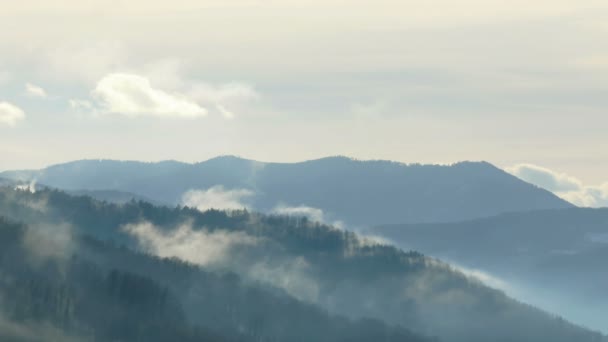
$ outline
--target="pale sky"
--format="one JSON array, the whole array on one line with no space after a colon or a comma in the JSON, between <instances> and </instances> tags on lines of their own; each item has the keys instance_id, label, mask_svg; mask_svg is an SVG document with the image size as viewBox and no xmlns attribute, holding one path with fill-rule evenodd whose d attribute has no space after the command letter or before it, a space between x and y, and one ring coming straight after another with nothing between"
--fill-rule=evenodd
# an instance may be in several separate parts
<instances>
[{"instance_id":1,"label":"pale sky","mask_svg":"<svg viewBox=\"0 0 608 342\"><path fill-rule=\"evenodd\" d=\"M37 167L75 159L92 158L199 161L227 153L264 161L296 161L332 155L344 155L364 159L390 159L404 162L447 163L463 160L486 160L504 168L525 162L572 175L585 184L600 185L608 180L608 5L606 1L441 0L409 1L267 0L77 1L21 0L2 3L0 15L0 170Z\"/></svg>"}]
</instances>

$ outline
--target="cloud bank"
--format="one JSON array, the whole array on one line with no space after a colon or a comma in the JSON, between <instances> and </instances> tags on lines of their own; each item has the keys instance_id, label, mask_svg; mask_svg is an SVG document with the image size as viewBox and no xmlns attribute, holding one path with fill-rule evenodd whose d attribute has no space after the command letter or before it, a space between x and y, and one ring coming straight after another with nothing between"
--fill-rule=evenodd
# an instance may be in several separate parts
<instances>
[{"instance_id":1,"label":"cloud bank","mask_svg":"<svg viewBox=\"0 0 608 342\"><path fill-rule=\"evenodd\" d=\"M241 232L236 232L220 230L216 231L194 230L188 223L171 230L164 230L147 222L138 224L131 224L123 226L123 231L133 236L137 239L139 246L148 252L161 257L174 257L202 266L208 266L220 263L228 257L232 248L243 246L254 245L258 243L258 239Z\"/></svg>"},{"instance_id":2,"label":"cloud bank","mask_svg":"<svg viewBox=\"0 0 608 342\"><path fill-rule=\"evenodd\" d=\"M73 241L72 234L73 229L71 225L64 223L60 224L55 224L33 225L27 230L23 240L23 247L26 248L28 261L35 266L41 266L48 260L54 260L59 262L63 267L67 266L67 262L76 248L75 242Z\"/></svg>"},{"instance_id":3,"label":"cloud bank","mask_svg":"<svg viewBox=\"0 0 608 342\"><path fill-rule=\"evenodd\" d=\"M279 204L270 212L274 214L289 216L305 217L313 221L329 225L339 229L344 229L344 222L337 220L328 220L323 210L321 209L304 205L296 206L290 206L283 204Z\"/></svg>"},{"instance_id":4,"label":"cloud bank","mask_svg":"<svg viewBox=\"0 0 608 342\"><path fill-rule=\"evenodd\" d=\"M14 187L15 190L26 191L30 192L31 193L35 193L36 191L36 182L38 182L34 179L28 184L21 184Z\"/></svg>"},{"instance_id":5,"label":"cloud bank","mask_svg":"<svg viewBox=\"0 0 608 342\"><path fill-rule=\"evenodd\" d=\"M282 254L268 254L270 257L259 260L249 257L246 251L246 247L256 246L268 240L249 235L245 232L224 230L196 230L188 223L171 230L158 227L148 222L138 223L122 226L123 231L136 238L139 247L148 253L165 258L177 258L204 267L227 267L242 274L246 274L250 279L283 289L298 299L312 301L317 299L320 291L319 286L310 274L312 266L302 257L293 258Z\"/></svg>"},{"instance_id":6,"label":"cloud bank","mask_svg":"<svg viewBox=\"0 0 608 342\"><path fill-rule=\"evenodd\" d=\"M585 186L582 181L574 177L532 164L519 164L505 169L508 172L525 181L543 188L554 193L558 196L578 206L589 207L604 207L608 206L608 182L597 186Z\"/></svg>"},{"instance_id":7,"label":"cloud bank","mask_svg":"<svg viewBox=\"0 0 608 342\"><path fill-rule=\"evenodd\" d=\"M17 123L25 118L25 114L23 110L15 105L7 102L0 102L0 125L15 126Z\"/></svg>"},{"instance_id":8,"label":"cloud bank","mask_svg":"<svg viewBox=\"0 0 608 342\"><path fill-rule=\"evenodd\" d=\"M292 207L284 205L280 205L275 207L272 212L279 215L308 217L311 220L319 222L324 222L324 215L323 210L317 208L306 206L298 206Z\"/></svg>"},{"instance_id":9,"label":"cloud bank","mask_svg":"<svg viewBox=\"0 0 608 342\"><path fill-rule=\"evenodd\" d=\"M225 210L231 210L246 209L250 207L246 203L246 199L251 197L255 194L253 191L246 189L236 189L226 190L222 185L218 185L205 190L190 190L182 195L182 204L186 206L196 208L201 211L212 209Z\"/></svg>"}]
</instances>

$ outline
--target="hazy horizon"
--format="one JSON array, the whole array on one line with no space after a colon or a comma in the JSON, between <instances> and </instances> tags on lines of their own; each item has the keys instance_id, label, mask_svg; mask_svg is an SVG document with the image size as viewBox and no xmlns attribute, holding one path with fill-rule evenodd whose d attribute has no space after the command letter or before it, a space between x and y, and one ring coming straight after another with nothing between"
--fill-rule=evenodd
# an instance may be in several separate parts
<instances>
[{"instance_id":1,"label":"hazy horizon","mask_svg":"<svg viewBox=\"0 0 608 342\"><path fill-rule=\"evenodd\" d=\"M461 160L453 162L443 163L424 163L415 161L409 162L378 158L363 159L345 155L331 155L308 159L283 161L267 160L262 160L231 154L224 154L201 160L187 161L172 159L151 160L131 159L90 158L70 160L51 164L40 167L27 168L0 169L0 172L9 171L40 169L69 162L88 160L106 160L129 161L156 163L167 161L172 161L193 164L204 162L216 158L230 156L263 163L297 163L335 157L343 157L353 159L360 161L388 161L401 163L405 165L417 164L426 165L437 165L448 166L463 162L487 162L525 181L540 187L553 193L571 203L581 207L608 207L608 182L594 185L583 182L580 178L558 171L553 170L540 166L528 163L520 163L511 165L503 166L495 164L486 160Z\"/></svg>"},{"instance_id":2,"label":"hazy horizon","mask_svg":"<svg viewBox=\"0 0 608 342\"><path fill-rule=\"evenodd\" d=\"M598 185L608 181L608 141L605 137L606 79L608 72L605 17L608 5L600 0L572 1L509 2L468 0L458 3L442 0L428 2L358 1L348 7L340 1L283 2L225 1L120 2L109 8L105 2L68 0L51 3L28 0L3 5L0 47L0 169L22 169L87 158L154 160L175 159L191 162L225 154L242 155L255 160L294 161L329 155L346 155L363 159L388 159L402 162L450 163L462 160L485 160L504 168L525 162L574 176L587 184Z\"/></svg>"},{"instance_id":3,"label":"hazy horizon","mask_svg":"<svg viewBox=\"0 0 608 342\"><path fill-rule=\"evenodd\" d=\"M397 342L608 342L607 271L608 239L608 0L141 0L6 0L0 8L0 339L21 342L55 341L240 342L302 341ZM142 163L96 162L102 160Z\"/></svg>"}]
</instances>

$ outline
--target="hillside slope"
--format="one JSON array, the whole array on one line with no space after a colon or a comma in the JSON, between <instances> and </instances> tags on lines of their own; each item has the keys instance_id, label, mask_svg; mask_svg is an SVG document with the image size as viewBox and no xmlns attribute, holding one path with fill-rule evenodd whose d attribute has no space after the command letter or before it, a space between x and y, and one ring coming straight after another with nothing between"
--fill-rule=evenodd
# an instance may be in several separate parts
<instances>
[{"instance_id":1,"label":"hillside slope","mask_svg":"<svg viewBox=\"0 0 608 342\"><path fill-rule=\"evenodd\" d=\"M604 264L608 257L608 209L572 208L560 210L547 210L505 214L487 218L453 223L388 225L370 229L371 233L389 239L402 248L413 248L428 254L452 261L466 267L481 270L505 280L505 287L519 292L518 296L583 324L608 332L608 321L604 313L608 312L608 300L604 293L608 287L608 273Z\"/></svg>"},{"instance_id":2,"label":"hillside slope","mask_svg":"<svg viewBox=\"0 0 608 342\"><path fill-rule=\"evenodd\" d=\"M487 341L534 341L538 342L605 341L604 336L568 323L534 308L517 302L438 261L414 252L406 252L359 237L355 234L339 230L301 218L282 216L269 216L240 211L229 212L215 211L200 212L194 209L157 207L143 202L131 202L121 205L101 203L86 197L74 197L58 191L42 190L35 193L5 189L0 192L0 215L22 220L31 226L51 231L53 236L61 236L60 232L92 235L97 238L164 257L176 257L198 264L207 272L235 273L247 283L278 289L297 300L352 319L374 319L428 336L437 336L444 341L464 342ZM204 289L193 291L206 297ZM118 263L126 266L129 262L121 259ZM70 250L68 245L54 250ZM177 293L192 293L182 290Z\"/></svg>"}]
</instances>

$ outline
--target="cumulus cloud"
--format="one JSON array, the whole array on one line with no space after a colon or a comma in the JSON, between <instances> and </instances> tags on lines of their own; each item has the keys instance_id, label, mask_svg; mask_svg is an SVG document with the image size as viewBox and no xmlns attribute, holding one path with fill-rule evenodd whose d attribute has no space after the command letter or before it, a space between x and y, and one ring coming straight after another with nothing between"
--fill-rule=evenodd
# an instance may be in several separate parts
<instances>
[{"instance_id":1,"label":"cumulus cloud","mask_svg":"<svg viewBox=\"0 0 608 342\"><path fill-rule=\"evenodd\" d=\"M177 118L195 118L202 117L207 115L207 110L188 98L183 94L167 92L153 87L148 79L139 75L124 73L113 73L104 77L98 82L93 94L104 110L110 113L120 114L133 117L144 116L170 117Z\"/></svg>"},{"instance_id":2,"label":"cumulus cloud","mask_svg":"<svg viewBox=\"0 0 608 342\"><path fill-rule=\"evenodd\" d=\"M246 189L224 189L222 185L218 185L205 190L190 190L182 195L182 204L186 206L196 208L199 210L203 211L211 209L230 210L246 209L250 207L246 203L246 199L251 197L255 194L253 191Z\"/></svg>"},{"instance_id":3,"label":"cumulus cloud","mask_svg":"<svg viewBox=\"0 0 608 342\"><path fill-rule=\"evenodd\" d=\"M208 266L219 263L229 257L231 250L236 247L243 246L254 245L258 243L258 239L243 232L237 232L221 230L214 231L200 230L195 230L188 224L184 224L174 229L167 231L161 229L148 222L136 224L131 224L123 226L123 231L133 236L137 239L139 246L148 252L161 257L175 257L202 266Z\"/></svg>"},{"instance_id":4,"label":"cumulus cloud","mask_svg":"<svg viewBox=\"0 0 608 342\"><path fill-rule=\"evenodd\" d=\"M179 59L165 59L144 65L140 71L142 75L145 75L157 85L162 85L165 89L169 89L183 94L193 101L207 108L213 108L226 119L232 119L236 116L232 109L242 103L259 99L260 95L251 85L243 82L231 82L223 84L212 84L196 80L188 79L182 75L188 74L182 70L184 66Z\"/></svg>"},{"instance_id":5,"label":"cumulus cloud","mask_svg":"<svg viewBox=\"0 0 608 342\"><path fill-rule=\"evenodd\" d=\"M25 86L25 92L27 96L33 97L44 98L48 97L48 94L42 87L28 83Z\"/></svg>"},{"instance_id":6,"label":"cumulus cloud","mask_svg":"<svg viewBox=\"0 0 608 342\"><path fill-rule=\"evenodd\" d=\"M0 102L0 125L2 124L10 126L16 126L17 122L22 120L26 117L24 111L20 108L10 103L6 102Z\"/></svg>"},{"instance_id":7,"label":"cumulus cloud","mask_svg":"<svg viewBox=\"0 0 608 342\"><path fill-rule=\"evenodd\" d=\"M163 61L143 67L140 72L120 72L107 74L99 80L91 93L93 99L71 99L68 104L74 110L96 114L103 113L118 114L131 117L138 117L151 116L169 118L187 118L191 119L207 116L210 108L227 119L234 119L235 113L231 110L242 102L256 100L259 96L252 86L242 83L233 83L214 85L182 78L179 72L180 64L176 61Z\"/></svg>"},{"instance_id":8,"label":"cumulus cloud","mask_svg":"<svg viewBox=\"0 0 608 342\"><path fill-rule=\"evenodd\" d=\"M608 182L598 186L585 186L582 181L574 177L542 167L530 164L520 164L506 168L506 171L523 180L555 193L558 196L576 205L587 207L603 207L608 206Z\"/></svg>"}]
</instances>

